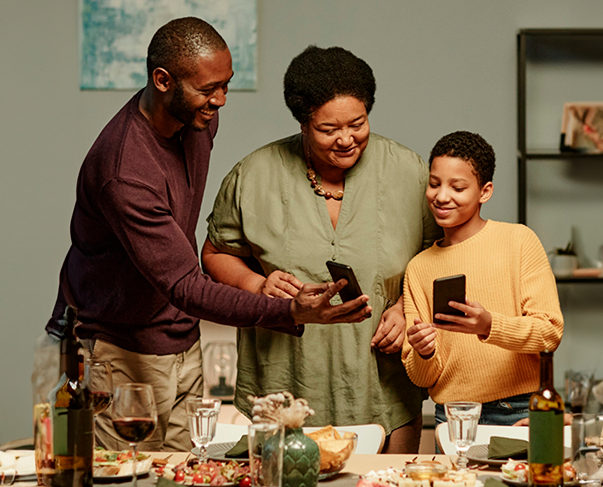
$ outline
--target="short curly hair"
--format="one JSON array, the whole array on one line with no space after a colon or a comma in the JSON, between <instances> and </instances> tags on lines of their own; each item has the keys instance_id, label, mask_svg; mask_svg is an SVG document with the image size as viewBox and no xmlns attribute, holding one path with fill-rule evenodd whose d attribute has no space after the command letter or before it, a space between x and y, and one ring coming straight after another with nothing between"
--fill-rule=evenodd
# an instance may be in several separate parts
<instances>
[{"instance_id":1,"label":"short curly hair","mask_svg":"<svg viewBox=\"0 0 603 487\"><path fill-rule=\"evenodd\" d=\"M339 96L352 96L364 103L367 113L369 114L375 101L376 84L372 69L367 63L350 52L340 47L320 48L312 44L292 60L284 76L284 95L286 104L291 111L294 117L300 124L305 125L310 121L314 112L326 103Z\"/></svg>"},{"instance_id":2,"label":"short curly hair","mask_svg":"<svg viewBox=\"0 0 603 487\"><path fill-rule=\"evenodd\" d=\"M152 77L155 68L161 67L177 78L186 78L194 75L194 63L199 56L210 54L216 51L222 51L228 49L227 44L218 32L209 24L201 19L194 17L187 17L172 20L160 28L154 35L149 45L147 53L147 74L149 81Z\"/></svg>"},{"instance_id":3,"label":"short curly hair","mask_svg":"<svg viewBox=\"0 0 603 487\"><path fill-rule=\"evenodd\" d=\"M457 131L444 136L440 138L431 151L429 160L430 168L435 158L445 156L458 158L470 163L481 187L487 183L492 181L495 168L495 154L491 145L482 137L479 134L466 131Z\"/></svg>"}]
</instances>

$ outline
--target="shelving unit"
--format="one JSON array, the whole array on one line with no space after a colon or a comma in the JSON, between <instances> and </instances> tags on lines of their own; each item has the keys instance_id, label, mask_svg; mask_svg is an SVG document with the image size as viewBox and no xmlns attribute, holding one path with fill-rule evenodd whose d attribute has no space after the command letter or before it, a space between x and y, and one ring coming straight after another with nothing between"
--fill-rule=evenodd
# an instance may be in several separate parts
<instances>
[{"instance_id":1,"label":"shelving unit","mask_svg":"<svg viewBox=\"0 0 603 487\"><path fill-rule=\"evenodd\" d=\"M563 102L594 101L603 100L603 29L523 29L517 34L517 109L518 219L520 223L528 224L528 197L530 186L528 166L532 164L551 164L539 174L554 172L553 165L559 173L569 167L580 174L576 181L567 181L574 192L580 192L575 188L583 183L589 184L603 179L603 154L564 152L559 151L560 124ZM558 283L602 283L603 278L559 278ZM603 204L599 213L592 214L592 224L603 227ZM539 73L533 79L529 78L529 69ZM543 114L534 109L534 104L538 104ZM588 179L589 170L594 174L592 181ZM552 223L562 227L560 219ZM537 224L542 231L542 222L538 220ZM547 194L548 198L554 201L554 196ZM534 229L534 221L529 225ZM540 193L546 192L540 187ZM588 197L585 190L584 198Z\"/></svg>"}]
</instances>

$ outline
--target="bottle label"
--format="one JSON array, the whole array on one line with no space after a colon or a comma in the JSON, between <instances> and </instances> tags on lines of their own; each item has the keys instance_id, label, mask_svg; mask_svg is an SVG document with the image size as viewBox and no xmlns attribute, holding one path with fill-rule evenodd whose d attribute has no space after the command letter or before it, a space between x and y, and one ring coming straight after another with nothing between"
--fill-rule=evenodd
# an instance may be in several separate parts
<instances>
[{"instance_id":1,"label":"bottle label","mask_svg":"<svg viewBox=\"0 0 603 487\"><path fill-rule=\"evenodd\" d=\"M529 452L528 459L529 463L534 463L554 465L562 465L564 460L563 429L564 424L562 411L550 410L552 411L529 411Z\"/></svg>"}]
</instances>

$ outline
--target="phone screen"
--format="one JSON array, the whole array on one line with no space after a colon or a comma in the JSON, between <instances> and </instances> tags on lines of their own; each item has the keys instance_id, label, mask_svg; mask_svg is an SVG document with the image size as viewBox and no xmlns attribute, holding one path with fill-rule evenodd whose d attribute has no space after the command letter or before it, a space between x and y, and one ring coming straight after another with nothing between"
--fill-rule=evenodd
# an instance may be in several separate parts
<instances>
[{"instance_id":1,"label":"phone screen","mask_svg":"<svg viewBox=\"0 0 603 487\"><path fill-rule=\"evenodd\" d=\"M447 302L452 301L465 303L466 289L466 279L464 274L440 278L433 281L433 322L439 324L450 324L450 322L436 319L435 315L439 313L460 316L464 316L463 312L449 306Z\"/></svg>"}]
</instances>

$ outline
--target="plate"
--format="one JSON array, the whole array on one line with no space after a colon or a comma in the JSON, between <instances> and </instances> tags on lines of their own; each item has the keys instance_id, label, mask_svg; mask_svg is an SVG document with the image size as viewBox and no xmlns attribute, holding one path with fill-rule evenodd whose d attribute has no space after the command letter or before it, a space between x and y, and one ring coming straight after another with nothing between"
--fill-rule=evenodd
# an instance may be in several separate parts
<instances>
[{"instance_id":1,"label":"plate","mask_svg":"<svg viewBox=\"0 0 603 487\"><path fill-rule=\"evenodd\" d=\"M102 476L94 475L93 477L94 481L105 482L112 482L118 480L125 480L132 479L132 474L120 474L116 475L112 475ZM137 473L137 478L143 477L148 475L151 471L150 469Z\"/></svg>"},{"instance_id":2,"label":"plate","mask_svg":"<svg viewBox=\"0 0 603 487\"><path fill-rule=\"evenodd\" d=\"M239 458L227 457L224 455L238 443L236 442L226 442L222 443L216 443L208 445L208 458L213 460L224 461L228 462L234 460L238 462L247 462L249 458ZM195 446L191 451L194 455L199 456L199 449Z\"/></svg>"},{"instance_id":3,"label":"plate","mask_svg":"<svg viewBox=\"0 0 603 487\"><path fill-rule=\"evenodd\" d=\"M484 444L482 445L475 445L469 448L467 455L468 460L476 463L487 464L495 467L499 467L506 463L509 459L498 460L500 459L488 459L488 449L489 445ZM567 460L571 458L571 449L567 447L565 449L565 459Z\"/></svg>"},{"instance_id":4,"label":"plate","mask_svg":"<svg viewBox=\"0 0 603 487\"><path fill-rule=\"evenodd\" d=\"M503 476L502 472L500 475L501 480L509 485L513 486L514 487L527 487L528 483L526 482L521 482L513 479L509 479Z\"/></svg>"},{"instance_id":5,"label":"plate","mask_svg":"<svg viewBox=\"0 0 603 487\"><path fill-rule=\"evenodd\" d=\"M2 472L9 469L14 469L16 465L17 460L15 456L9 453L2 451L0 451L0 472Z\"/></svg>"}]
</instances>

